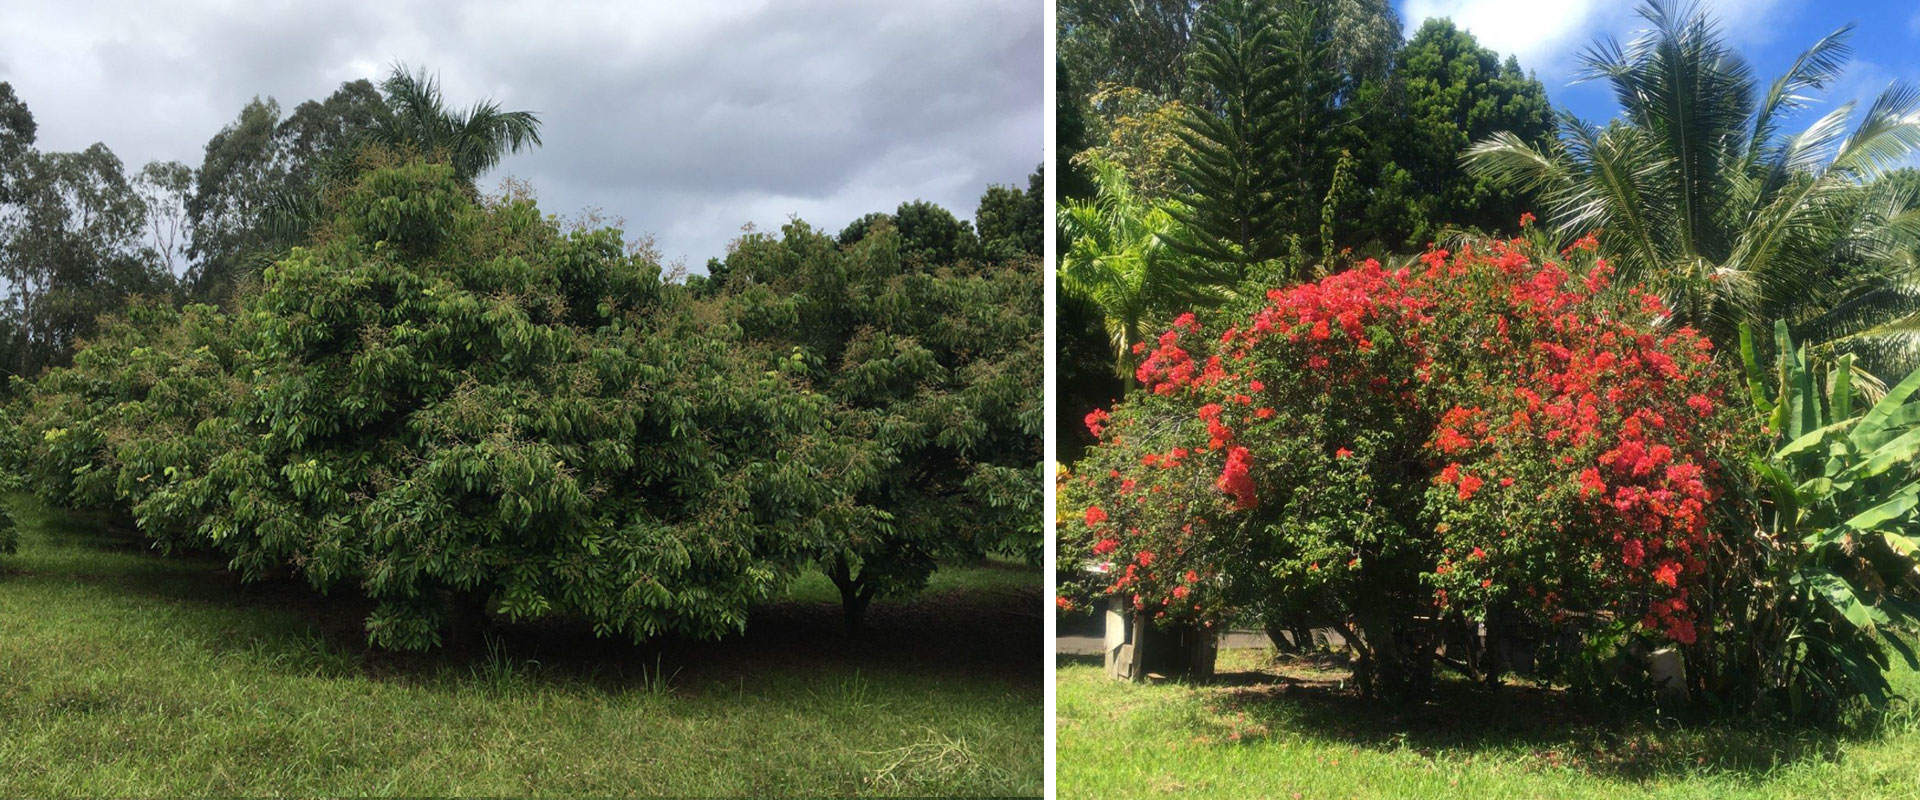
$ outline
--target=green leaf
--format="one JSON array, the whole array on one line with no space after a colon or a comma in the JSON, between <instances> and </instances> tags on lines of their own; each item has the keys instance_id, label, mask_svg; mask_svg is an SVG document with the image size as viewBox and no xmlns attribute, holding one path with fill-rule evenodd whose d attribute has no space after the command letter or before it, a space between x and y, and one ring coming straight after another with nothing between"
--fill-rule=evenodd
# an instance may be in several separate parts
<instances>
[{"instance_id":1,"label":"green leaf","mask_svg":"<svg viewBox=\"0 0 1920 800\"><path fill-rule=\"evenodd\" d=\"M1920 428L1915 428L1874 450L1853 472L1853 476L1859 478L1878 476L1897 464L1911 460L1916 454L1920 454Z\"/></svg>"},{"instance_id":2,"label":"green leaf","mask_svg":"<svg viewBox=\"0 0 1920 800\"><path fill-rule=\"evenodd\" d=\"M1799 500L1798 490L1792 479L1785 471L1774 465L1756 458L1751 463L1752 468L1770 492L1776 505L1776 512L1780 519L1790 522L1798 518Z\"/></svg>"},{"instance_id":3,"label":"green leaf","mask_svg":"<svg viewBox=\"0 0 1920 800\"><path fill-rule=\"evenodd\" d=\"M1785 406L1787 410L1785 434L1790 438L1797 438L1820 426L1820 410L1811 373L1806 369L1804 351L1794 350L1785 319L1776 320L1775 331L1776 345L1779 349L1782 391L1786 393Z\"/></svg>"},{"instance_id":4,"label":"green leaf","mask_svg":"<svg viewBox=\"0 0 1920 800\"><path fill-rule=\"evenodd\" d=\"M1768 399L1765 389L1765 376L1758 363L1754 345L1752 329L1748 324L1742 323L1739 327L1739 344L1740 354L1744 368L1749 397L1757 416L1766 418L1772 415L1775 405Z\"/></svg>"},{"instance_id":5,"label":"green leaf","mask_svg":"<svg viewBox=\"0 0 1920 800\"><path fill-rule=\"evenodd\" d=\"M1834 383L1830 396L1831 415L1834 420L1849 420L1852 416L1852 398L1851 383L1853 355L1849 353L1840 356L1834 367Z\"/></svg>"},{"instance_id":6,"label":"green leaf","mask_svg":"<svg viewBox=\"0 0 1920 800\"><path fill-rule=\"evenodd\" d=\"M1901 556L1911 557L1916 549L1920 549L1920 544L1909 537L1891 532L1882 532L1882 535L1888 546Z\"/></svg>"},{"instance_id":7,"label":"green leaf","mask_svg":"<svg viewBox=\"0 0 1920 800\"><path fill-rule=\"evenodd\" d=\"M1777 459L1785 459L1819 445L1827 439L1830 434L1849 428L1858 421L1854 419L1846 419L1810 432L1795 439L1774 454Z\"/></svg>"},{"instance_id":8,"label":"green leaf","mask_svg":"<svg viewBox=\"0 0 1920 800\"><path fill-rule=\"evenodd\" d=\"M1920 503L1920 480L1907 485L1896 491L1892 497L1867 510L1857 514L1842 523L1845 527L1857 531L1867 531L1875 529L1893 520L1904 516Z\"/></svg>"},{"instance_id":9,"label":"green leaf","mask_svg":"<svg viewBox=\"0 0 1920 800\"><path fill-rule=\"evenodd\" d=\"M1894 414L1905 406L1907 398L1920 388L1920 370L1915 370L1886 394L1863 418L1852 435L1855 442L1864 446L1865 439L1875 435L1888 425Z\"/></svg>"}]
</instances>

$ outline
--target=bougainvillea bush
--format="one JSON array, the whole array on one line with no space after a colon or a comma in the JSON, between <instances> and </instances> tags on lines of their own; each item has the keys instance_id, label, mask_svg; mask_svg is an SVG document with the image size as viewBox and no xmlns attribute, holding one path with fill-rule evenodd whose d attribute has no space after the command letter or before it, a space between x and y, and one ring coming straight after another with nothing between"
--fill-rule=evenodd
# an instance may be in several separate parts
<instances>
[{"instance_id":1,"label":"bougainvillea bush","mask_svg":"<svg viewBox=\"0 0 1920 800\"><path fill-rule=\"evenodd\" d=\"M1142 353L1138 392L1085 420L1101 443L1062 480L1062 561L1090 565L1076 598L1118 594L1155 619L1214 625L1239 608L1340 629L1358 653L1356 678L1364 691L1387 698L1416 698L1426 689L1441 640L1469 622L1612 625L1659 643L1694 648L1705 634L1703 580L1716 539L1713 508L1726 483L1720 461L1737 429L1708 341L1688 328L1659 331L1660 300L1612 281L1591 237L1558 254L1522 238L1431 252L1398 270L1370 261L1313 283L1278 289L1206 320L1184 315Z\"/></svg>"}]
</instances>

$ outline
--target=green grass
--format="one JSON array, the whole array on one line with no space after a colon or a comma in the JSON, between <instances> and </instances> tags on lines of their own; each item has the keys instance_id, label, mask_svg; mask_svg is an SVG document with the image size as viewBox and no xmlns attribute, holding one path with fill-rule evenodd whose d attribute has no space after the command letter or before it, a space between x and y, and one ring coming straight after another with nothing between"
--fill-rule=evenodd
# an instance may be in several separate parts
<instances>
[{"instance_id":1,"label":"green grass","mask_svg":"<svg viewBox=\"0 0 1920 800\"><path fill-rule=\"evenodd\" d=\"M959 592L1008 595L1033 593L1040 586L1038 568L1019 560L997 555L991 555L977 562L944 566L931 576L922 594L935 597ZM804 602L837 604L841 602L839 591L823 572L811 571L800 576L788 586L783 599Z\"/></svg>"},{"instance_id":2,"label":"green grass","mask_svg":"<svg viewBox=\"0 0 1920 800\"><path fill-rule=\"evenodd\" d=\"M1097 657L1060 656L1058 678L1058 789L1060 798L1152 797L1183 792L1212 797L1337 798L1908 798L1920 797L1920 725L1912 706L1838 730L1812 730L1734 722L1685 724L1658 716L1580 707L1561 693L1511 686L1494 693L1458 684L1446 685L1437 702L1396 715L1362 703L1340 687L1346 671L1276 666L1264 651L1223 651L1220 678L1210 685L1118 683L1103 678ZM1920 696L1920 676L1902 668L1895 683L1907 696Z\"/></svg>"},{"instance_id":3,"label":"green grass","mask_svg":"<svg viewBox=\"0 0 1920 800\"><path fill-rule=\"evenodd\" d=\"M790 599L757 614L747 635L716 643L670 642L647 648L597 639L564 626L502 628L482 641L429 654L399 655L366 650L358 628L364 600L318 597L296 584L241 585L212 558L157 556L91 522L13 499L23 536L21 552L0 562L0 796L307 795L814 795L1039 794L1043 769L1038 571L1028 569L1024 600L964 591L875 605L869 635L847 638L834 605Z\"/></svg>"}]
</instances>

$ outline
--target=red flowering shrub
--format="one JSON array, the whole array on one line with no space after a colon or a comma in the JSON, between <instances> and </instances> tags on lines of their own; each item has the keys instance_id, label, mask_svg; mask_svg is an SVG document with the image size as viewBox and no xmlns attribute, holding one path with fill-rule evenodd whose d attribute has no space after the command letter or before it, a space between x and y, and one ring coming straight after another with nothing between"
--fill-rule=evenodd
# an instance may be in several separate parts
<instances>
[{"instance_id":1,"label":"red flowering shrub","mask_svg":"<svg viewBox=\"0 0 1920 800\"><path fill-rule=\"evenodd\" d=\"M1154 615L1210 624L1230 609L1251 608L1344 629L1359 652L1362 687L1395 695L1421 692L1441 631L1433 620L1528 619L1548 624L1574 612L1636 621L1649 635L1691 645L1698 635L1693 603L1713 533L1706 513L1719 492L1715 453L1729 424L1706 339L1687 329L1654 334L1652 322L1664 313L1655 297L1612 285L1589 237L1558 258L1537 258L1526 241L1496 242L1460 253L1432 251L1410 267L1390 271L1372 261L1312 284L1269 291L1264 302L1230 311L1206 326L1190 315L1177 319L1138 368L1142 391L1087 421L1101 443L1062 484L1062 557L1097 565L1082 595L1122 594Z\"/></svg>"}]
</instances>

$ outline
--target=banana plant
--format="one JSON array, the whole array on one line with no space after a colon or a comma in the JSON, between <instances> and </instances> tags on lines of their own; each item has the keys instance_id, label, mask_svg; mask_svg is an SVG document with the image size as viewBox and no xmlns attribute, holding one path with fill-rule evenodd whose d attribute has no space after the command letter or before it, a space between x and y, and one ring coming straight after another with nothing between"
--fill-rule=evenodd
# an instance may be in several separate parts
<instances>
[{"instance_id":1,"label":"banana plant","mask_svg":"<svg viewBox=\"0 0 1920 800\"><path fill-rule=\"evenodd\" d=\"M1916 480L1915 460L1920 454L1920 371L1915 371L1868 408L1853 385L1853 357L1844 354L1825 367L1825 381L1809 366L1806 351L1794 347L1784 322L1775 324L1776 361L1771 392L1755 358L1751 331L1740 330L1750 398L1772 437L1772 449L1751 462L1761 493L1761 534L1769 539L1773 624L1766 626L1772 677L1785 686L1796 714L1813 700L1863 695L1876 706L1884 706L1892 691L1885 675L1891 649L1917 669L1920 665L1907 638L1920 628L1920 570L1915 567L1920 538L1920 480Z\"/></svg>"}]
</instances>

